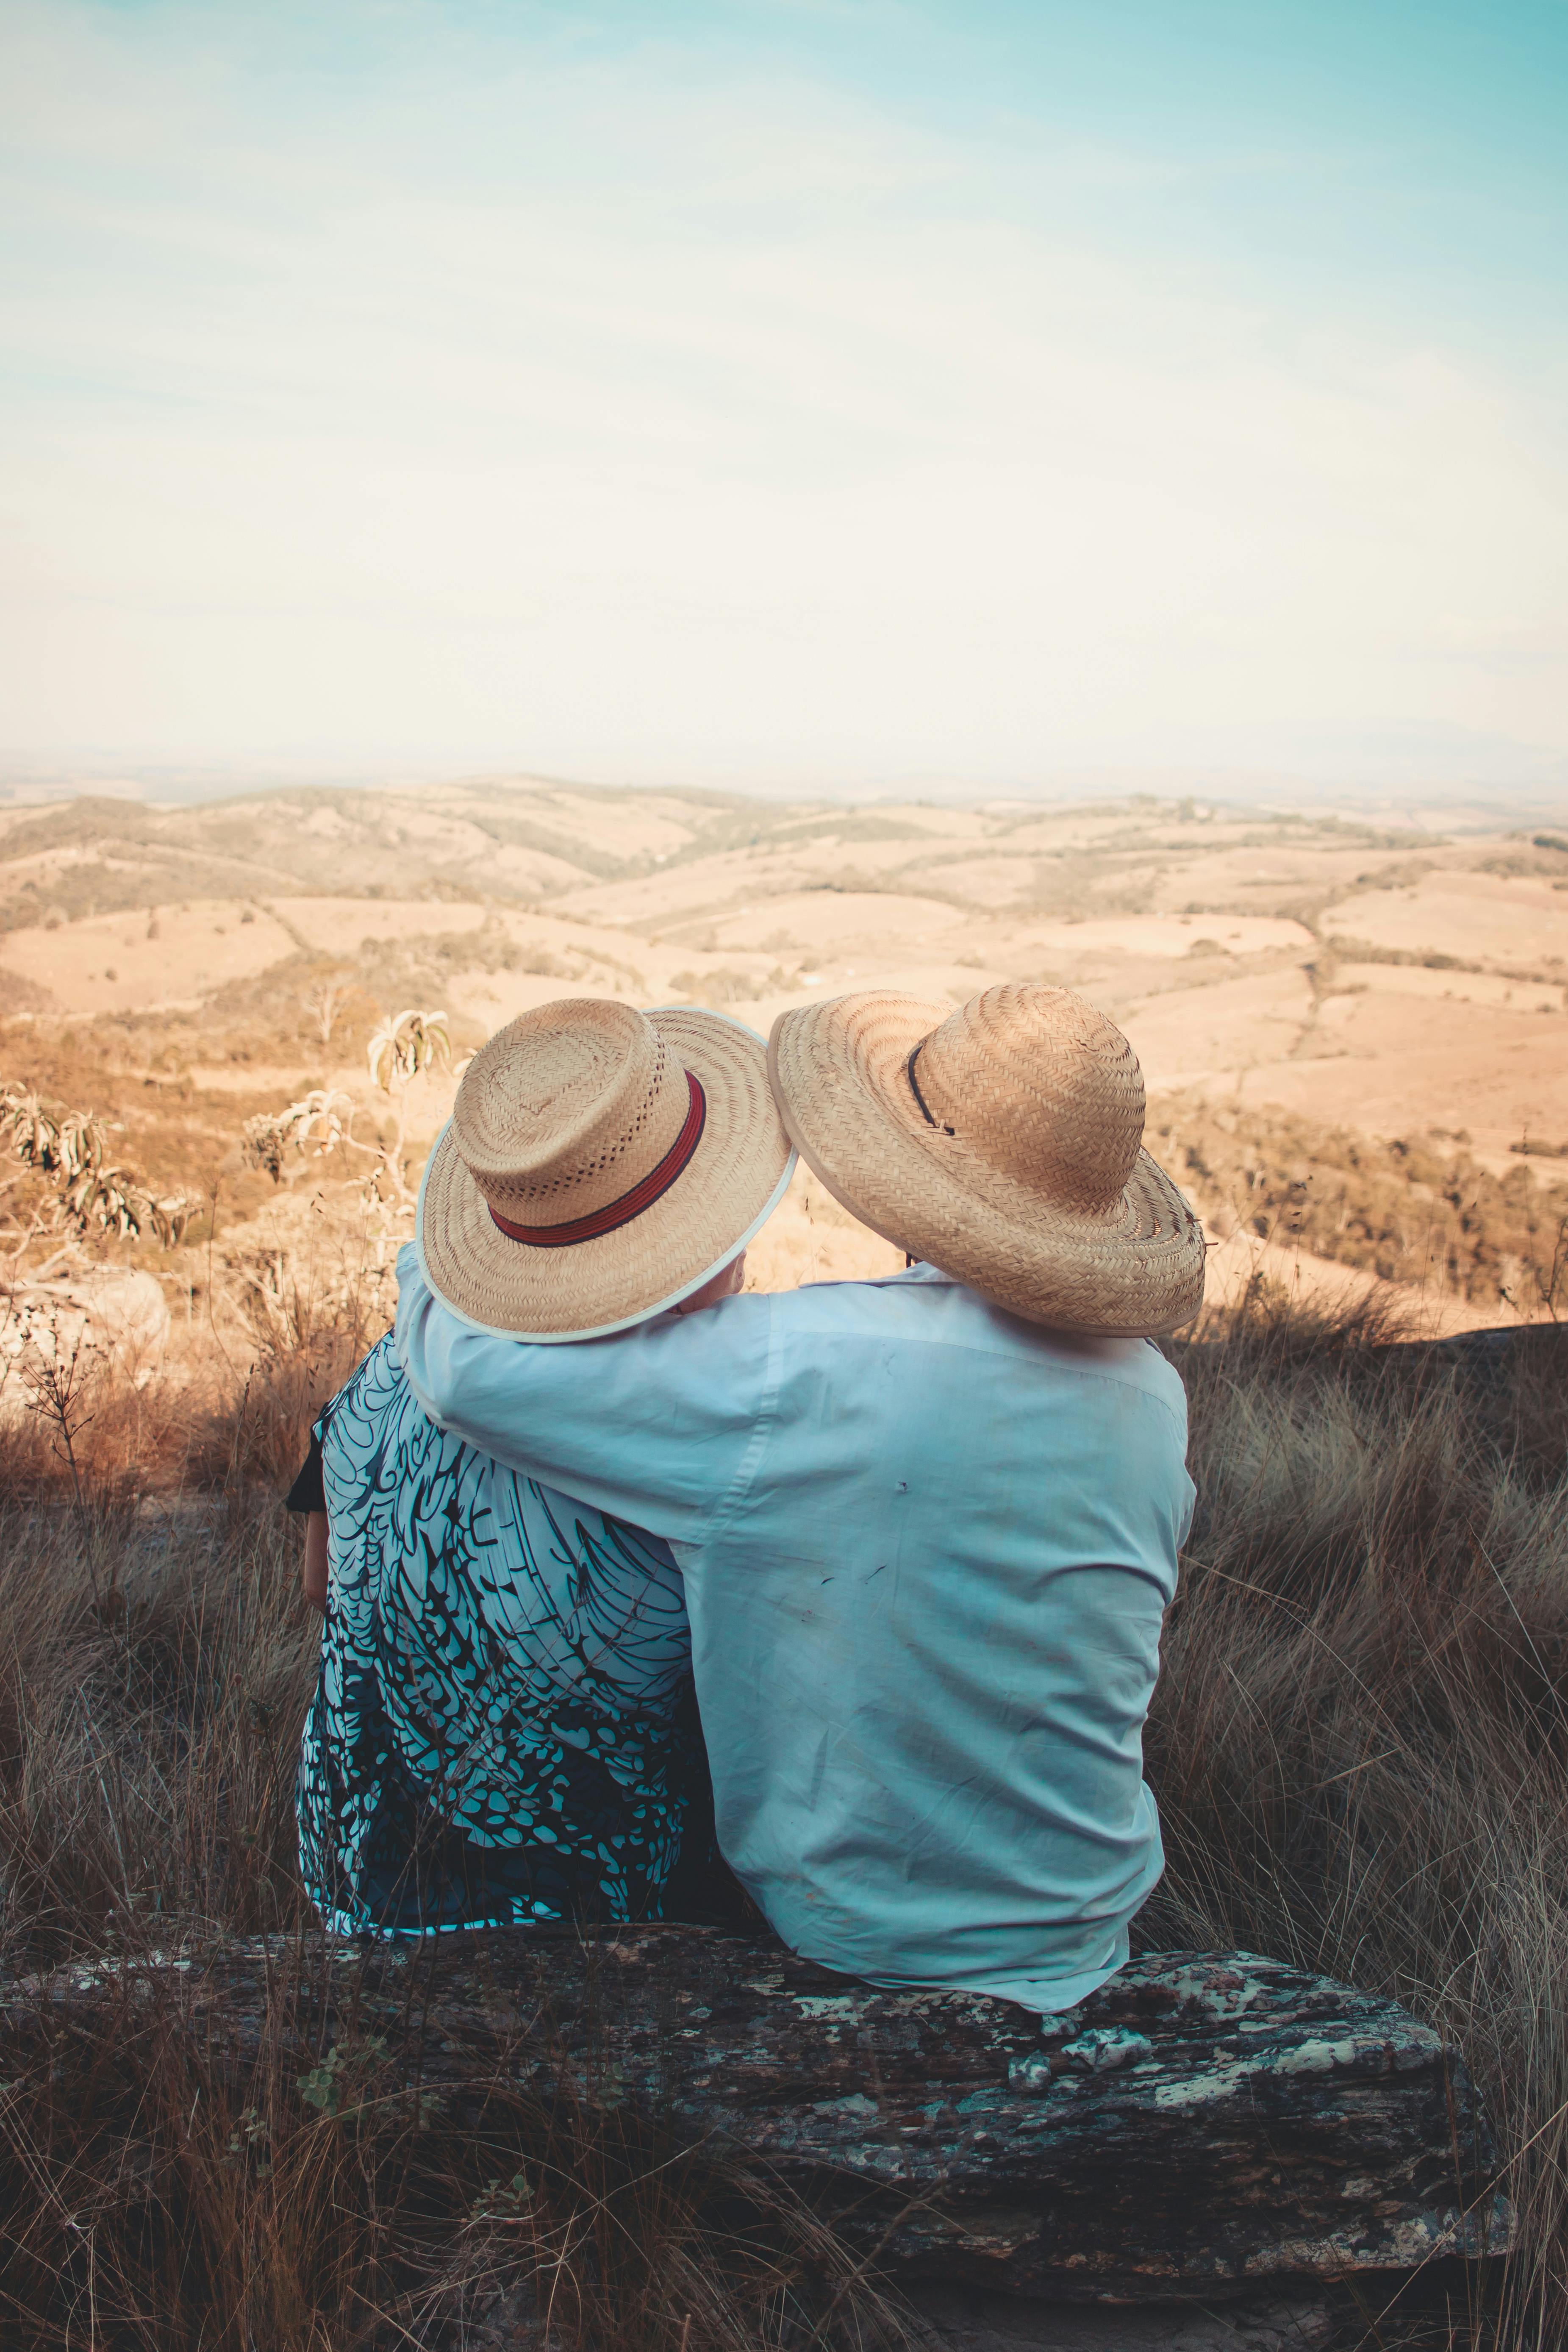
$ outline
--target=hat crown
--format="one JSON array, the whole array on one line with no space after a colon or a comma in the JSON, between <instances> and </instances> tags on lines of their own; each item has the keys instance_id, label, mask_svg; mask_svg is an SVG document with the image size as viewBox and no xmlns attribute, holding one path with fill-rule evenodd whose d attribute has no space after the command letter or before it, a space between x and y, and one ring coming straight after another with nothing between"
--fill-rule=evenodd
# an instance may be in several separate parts
<instances>
[{"instance_id":1,"label":"hat crown","mask_svg":"<svg viewBox=\"0 0 1568 2352\"><path fill-rule=\"evenodd\" d=\"M458 1091L452 1122L458 1151L481 1192L502 1213L526 1208L540 1225L566 1222L606 1206L639 1182L671 1150L688 1114L689 1097L684 1072L647 1015L624 1003L565 998L524 1013L496 1033L468 1066Z\"/></svg>"},{"instance_id":2,"label":"hat crown","mask_svg":"<svg viewBox=\"0 0 1568 2352\"><path fill-rule=\"evenodd\" d=\"M1145 1099L1142 1073L1128 1040L1109 1019L1071 991L1012 982L993 987L970 1001L922 1041L912 1066L912 1081L933 1125L950 1130L992 1167L1074 1209L1109 1212L1118 1203L1137 1163L1143 1132Z\"/></svg>"}]
</instances>

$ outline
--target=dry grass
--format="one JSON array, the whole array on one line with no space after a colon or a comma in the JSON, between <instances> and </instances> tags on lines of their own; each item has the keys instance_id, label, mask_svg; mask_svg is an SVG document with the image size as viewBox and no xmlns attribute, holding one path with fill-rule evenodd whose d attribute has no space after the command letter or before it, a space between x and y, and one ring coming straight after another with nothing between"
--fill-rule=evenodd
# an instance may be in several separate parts
<instances>
[{"instance_id":1,"label":"dry grass","mask_svg":"<svg viewBox=\"0 0 1568 2352\"><path fill-rule=\"evenodd\" d=\"M314 1675L313 1636L295 1597L291 1548L274 1511L177 1497L165 1511L132 1512L123 1503L75 1507L8 1503L0 1510L0 1956L14 1972L97 1948L132 1948L195 1935L273 1931L298 1919L291 1790L297 1735Z\"/></svg>"},{"instance_id":2,"label":"dry grass","mask_svg":"<svg viewBox=\"0 0 1568 2352\"><path fill-rule=\"evenodd\" d=\"M1326 1323L1262 1298L1177 1351L1191 1391L1200 1507L1149 1743L1171 1861L1142 1940L1257 1948L1393 1991L1460 2038L1489 2089L1523 2221L1519 2258L1453 2315L1446 2343L1542 2352L1568 2333L1563 2239L1568 2181L1568 1531L1563 1507L1568 1412L1555 1334L1543 1331L1487 1373L1449 1351L1382 1347L1374 1318ZM156 2004L96 2035L59 2031L0 2090L0 2340L17 2352L384 2352L552 2342L565 2352L742 2352L907 2343L896 2314L804 2210L766 2186L630 2134L624 2121L491 2084L462 2126L379 2082L374 2061L308 2072L265 2034L248 2078L224 2077ZM81 1502L37 1423L12 1423L0 1489L0 1966L21 1972L102 1950L143 1951L304 1925L290 1817L295 1745L313 1676L314 1628L295 1594L296 1538L275 1499L307 1420L371 1334L381 1293L278 1267L253 1303L249 1355L201 1396L101 1384L81 1439Z\"/></svg>"},{"instance_id":3,"label":"dry grass","mask_svg":"<svg viewBox=\"0 0 1568 2352\"><path fill-rule=\"evenodd\" d=\"M0 2163L0 2332L7 2347L240 2352L493 2352L594 2346L600 2352L897 2352L908 2340L896 2312L803 2206L761 2178L728 2172L563 2095L550 2101L499 2078L464 2084L460 2099L408 2091L384 2078L374 2040L339 2041L327 2059L303 2067L292 2036L265 2032L247 2073L213 2066L166 1991L81 2029L50 2031L24 2074L4 2088L5 2153ZM289 2007L288 1956L279 1963L279 2010Z\"/></svg>"},{"instance_id":4,"label":"dry grass","mask_svg":"<svg viewBox=\"0 0 1568 2352\"><path fill-rule=\"evenodd\" d=\"M502 2079L478 2085L459 2118L383 2083L374 2049L302 2070L291 2033L266 2034L244 2080L212 2065L182 2021L175 1990L53 2030L0 2087L0 2341L12 2352L477 2352L504 2344L579 2352L893 2352L910 2340L896 2308L803 2205L764 2177L723 2168L563 2095L548 2103ZM80 1495L47 1412L0 1427L0 1972L21 1976L97 1955L195 1950L222 1936L279 1935L279 2001L286 2009L310 1915L297 1880L292 1800L300 1728L314 1682L317 1626L298 1598L298 1533L277 1502L314 1411L344 1376L375 1327L382 1290L370 1268L359 1288L283 1263L261 1274L249 1304L253 1360L234 1371L209 1356L207 1386L139 1393L101 1363L92 1367L75 1439Z\"/></svg>"},{"instance_id":5,"label":"dry grass","mask_svg":"<svg viewBox=\"0 0 1568 2352\"><path fill-rule=\"evenodd\" d=\"M1178 1354L1190 1391L1200 1501L1150 1738L1150 1769L1164 1817L1170 1872L1141 1924L1144 1941L1251 1948L1393 1993L1460 2040L1489 2093L1522 2226L1520 2255L1457 2340L1555 2347L1568 2331L1568 1344L1551 1328L1528 1335L1504 1354L1380 1345L1375 1318L1320 1320L1266 1297Z\"/></svg>"},{"instance_id":6,"label":"dry grass","mask_svg":"<svg viewBox=\"0 0 1568 2352\"><path fill-rule=\"evenodd\" d=\"M1568 1185L1557 1181L1554 1162L1542 1157L1538 1179L1523 1160L1501 1177L1477 1164L1461 1137L1383 1139L1268 1108L1237 1110L1192 1093L1165 1098L1151 1118L1151 1146L1225 1233L1236 1225L1392 1282L1447 1295L1486 1308L1507 1303L1525 1316L1568 1317Z\"/></svg>"}]
</instances>

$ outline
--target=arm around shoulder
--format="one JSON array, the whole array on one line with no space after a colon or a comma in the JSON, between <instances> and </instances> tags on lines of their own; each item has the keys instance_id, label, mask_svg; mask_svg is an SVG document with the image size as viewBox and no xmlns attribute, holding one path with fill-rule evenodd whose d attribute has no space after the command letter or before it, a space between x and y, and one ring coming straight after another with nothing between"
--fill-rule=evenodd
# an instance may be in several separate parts
<instances>
[{"instance_id":1,"label":"arm around shoulder","mask_svg":"<svg viewBox=\"0 0 1568 2352\"><path fill-rule=\"evenodd\" d=\"M605 1339L539 1345L479 1331L464 1323L430 1290L412 1245L400 1254L395 1345L414 1393L431 1419L507 1467L665 1538L695 1541L741 1471L763 1401L768 1374L770 1300L754 1293L684 1318L666 1314Z\"/></svg>"}]
</instances>

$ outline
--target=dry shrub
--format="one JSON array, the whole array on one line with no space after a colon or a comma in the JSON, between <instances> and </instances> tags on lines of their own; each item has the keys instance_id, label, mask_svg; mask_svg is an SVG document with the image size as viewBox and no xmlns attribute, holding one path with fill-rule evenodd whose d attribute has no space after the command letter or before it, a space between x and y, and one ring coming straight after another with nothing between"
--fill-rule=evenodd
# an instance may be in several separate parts
<instances>
[{"instance_id":1,"label":"dry shrub","mask_svg":"<svg viewBox=\"0 0 1568 2352\"><path fill-rule=\"evenodd\" d=\"M284 1928L302 1917L291 1798L300 1728L315 1675L317 1628L298 1597L298 1540L279 1500L305 1454L310 1423L387 1321L391 1271L374 1250L322 1251L307 1264L279 1253L248 1267L227 1338L209 1326L172 1368L142 1388L114 1352L88 1348L16 1374L0 1421L0 1960L15 1968L90 1949Z\"/></svg>"},{"instance_id":2,"label":"dry shrub","mask_svg":"<svg viewBox=\"0 0 1568 2352\"><path fill-rule=\"evenodd\" d=\"M99 1505L132 1502L145 1486L178 1484L189 1446L190 1398L175 1383L153 1377L138 1385L135 1359L99 1343L89 1330L78 1344L69 1339L52 1357L28 1349L0 1371L0 1503L22 1504L77 1495L79 1480Z\"/></svg>"},{"instance_id":3,"label":"dry shrub","mask_svg":"<svg viewBox=\"0 0 1568 2352\"><path fill-rule=\"evenodd\" d=\"M1563 1509L1568 1338L1394 1346L1374 1306L1327 1316L1259 1294L1175 1350L1190 1390L1199 1507L1147 1742L1171 1867L1139 1926L1142 1943L1259 1948L1394 1993L1460 2040L1487 2088L1522 2223L1518 2258L1482 2280L1439 2341L1538 2352L1568 2336L1563 2238L1568 2193L1568 1534ZM263 2032L248 2074L224 2074L182 2025L177 1982L165 1995L52 2034L0 2089L0 2337L7 2347L130 2352L473 2351L507 2343L584 2352L719 2352L901 2343L901 2322L846 2251L767 2182L638 2137L626 2117L489 2083L461 2116L400 2090L371 2040L304 2067L287 2035ZM59 1470L0 1483L0 1960L15 1971L95 1952L197 1948L217 1935L298 1932L307 1916L295 1869L290 1785L316 1640L295 1591L296 1542L276 1502L311 1414L384 1314L381 1290L258 1261L248 1344L177 1458L186 1491L139 1500L123 1465L111 1394L87 1435L82 1502Z\"/></svg>"},{"instance_id":4,"label":"dry shrub","mask_svg":"<svg viewBox=\"0 0 1568 2352\"><path fill-rule=\"evenodd\" d=\"M136 1949L202 1934L270 1931L297 1921L303 1903L295 1869L292 1789L300 1726L314 1678L315 1634L297 1597L294 1548L276 1509L240 1510L220 1498L179 1498L149 1509L93 1498L83 1511L61 1503L0 1505L0 1958L14 1971L93 1948Z\"/></svg>"},{"instance_id":5,"label":"dry shrub","mask_svg":"<svg viewBox=\"0 0 1568 2352\"><path fill-rule=\"evenodd\" d=\"M1393 1282L1436 1288L1483 1307L1511 1302L1521 1313L1568 1318L1568 1184L1539 1178L1524 1161L1500 1177L1474 1162L1461 1138L1396 1138L1386 1140L1265 1106L1231 1109L1194 1093L1168 1097L1151 1116L1151 1147L1210 1213L1226 1211L1240 1226Z\"/></svg>"},{"instance_id":6,"label":"dry shrub","mask_svg":"<svg viewBox=\"0 0 1568 2352\"><path fill-rule=\"evenodd\" d=\"M194 1402L186 1475L197 1485L243 1492L258 1484L282 1492L308 1449L310 1426L391 1320L396 1300L392 1251L351 1234L331 1251L324 1243L308 1256L277 1250L256 1255L239 1267L235 1304L239 1327L223 1370Z\"/></svg>"},{"instance_id":7,"label":"dry shrub","mask_svg":"<svg viewBox=\"0 0 1568 2352\"><path fill-rule=\"evenodd\" d=\"M237 1501L256 1488L284 1492L305 1455L312 1423L363 1356L389 1326L395 1305L395 1242L352 1231L323 1237L307 1254L279 1247L230 1254L201 1321L176 1322L160 1370L89 1326L79 1340L0 1352L0 1501L44 1503L89 1489L97 1506L133 1507L140 1498L221 1494ZM0 1339L9 1326L0 1298Z\"/></svg>"},{"instance_id":8,"label":"dry shrub","mask_svg":"<svg viewBox=\"0 0 1568 2352\"><path fill-rule=\"evenodd\" d=\"M70 2345L140 2352L494 2352L554 2346L562 2352L901 2352L910 2339L897 2312L802 2204L760 2174L726 2170L607 2112L492 2078L435 2093L406 2089L390 2075L375 2035L340 2039L327 2059L304 2063L287 2032L263 2030L254 2066L242 2075L211 2064L166 1979L151 1997L107 1993L95 2018L47 2032L20 2074L0 2090L0 2331L15 2352ZM289 2011L290 1954L279 1954L274 2016Z\"/></svg>"},{"instance_id":9,"label":"dry shrub","mask_svg":"<svg viewBox=\"0 0 1568 2352\"><path fill-rule=\"evenodd\" d=\"M1199 1506L1148 1738L1149 1768L1164 1819L1169 1874L1139 1926L1144 1942L1256 1948L1393 1994L1460 2041L1487 2090L1521 2215L1521 2249L1476 2339L1519 2347L1560 2343L1568 2328L1568 1336L1542 1330L1510 1345L1369 1346L1376 1330L1255 1297L1247 1311L1175 1351L1189 1386Z\"/></svg>"},{"instance_id":10,"label":"dry shrub","mask_svg":"<svg viewBox=\"0 0 1568 2352\"><path fill-rule=\"evenodd\" d=\"M384 1300L372 1263L357 1286L285 1260L255 1268L248 1367L182 1391L195 1432L161 1459L184 1490L142 1494L122 1454L133 1391L103 1364L80 1439L81 1496L51 1450L47 1417L0 1423L0 1444L21 1457L0 1481L0 1968L13 1977L110 1952L133 1958L259 1933L279 1936L275 2002L248 2073L219 2065L184 2017L177 1976L132 1999L114 1986L5 2063L0 2089L0 2338L8 2352L471 2352L527 2345L574 2352L892 2352L910 2341L896 2309L805 2205L768 2180L659 2142L622 2112L540 2097L500 2078L466 2089L461 2112L395 2084L374 2034L303 2064L287 2021L311 1916L298 1878L292 1796L301 1724L314 1682L318 1625L298 1597L298 1542L277 1499L315 1411L380 1327Z\"/></svg>"}]
</instances>

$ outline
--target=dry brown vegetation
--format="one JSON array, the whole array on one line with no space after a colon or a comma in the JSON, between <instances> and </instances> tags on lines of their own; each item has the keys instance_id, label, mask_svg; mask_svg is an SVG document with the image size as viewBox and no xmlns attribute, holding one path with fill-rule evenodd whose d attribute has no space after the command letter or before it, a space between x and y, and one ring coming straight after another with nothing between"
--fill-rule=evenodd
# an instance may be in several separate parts
<instances>
[{"instance_id":1,"label":"dry brown vegetation","mask_svg":"<svg viewBox=\"0 0 1568 2352\"><path fill-rule=\"evenodd\" d=\"M1256 1948L1389 1991L1459 2038L1488 2088L1521 2224L1521 2253L1506 2272L1474 2283L1475 2308L1456 2316L1455 2340L1524 2347L1559 2344L1568 2327L1568 2036L1563 2024L1568 1942L1568 1338L1546 1328L1496 1344L1398 1345L1374 1310L1335 1322L1265 1296L1174 1350L1189 1389L1199 1501L1150 1734L1148 1769L1163 1806L1170 1868L1142 1924L1145 1939Z\"/></svg>"},{"instance_id":2,"label":"dry brown vegetation","mask_svg":"<svg viewBox=\"0 0 1568 2352\"><path fill-rule=\"evenodd\" d=\"M266 2040L243 2080L207 2064L168 2006L150 2003L100 2034L63 2030L0 2087L0 2340L22 2352L58 2347L79 2352L321 2352L419 2346L447 2352L525 2344L633 2352L895 2347L908 2340L897 2308L802 2205L773 2182L637 2135L620 2116L495 2081L458 2129L438 2105L384 2085L374 2036L325 2052L310 2068ZM216 1937L273 1933L286 1976L310 1916L295 1872L292 1791L300 1727L314 1679L317 1624L298 1599L297 1538L277 1499L312 1413L357 1357L366 1335L351 1300L342 1320L277 1322L236 1385L167 1399L133 1390L98 1359L73 1408L39 1397L0 1439L0 1970L20 1975L101 1955L198 1950Z\"/></svg>"},{"instance_id":3,"label":"dry brown vegetation","mask_svg":"<svg viewBox=\"0 0 1568 2352\"><path fill-rule=\"evenodd\" d=\"M175 1244L64 1216L58 1171L10 1158L0 1177L0 1966L14 1971L303 1925L293 1853L292 1773L315 1648L279 1498L315 1412L391 1315L392 1260L425 1147L451 1102L452 1073L426 1069L402 1097L370 1083L366 1046L398 1006L442 1006L457 1055L520 1008L563 992L709 1001L764 1029L782 1002L885 981L951 1003L1001 977L1050 977L1081 988L1125 1023L1156 1082L1151 1139L1211 1222L1415 1287L1331 1316L1259 1285L1177 1350L1191 1391L1200 1506L1149 1741L1172 1866L1141 1926L1146 1942L1251 1946L1392 1990L1459 2037L1489 2088L1522 2221L1521 2252L1429 2340L1539 2352L1566 2338L1568 1675L1564 1361L1550 1327L1497 1358L1379 1344L1415 1304L1456 1319L1566 1319L1563 1162L1540 1150L1568 1137L1568 1056L1562 1052L1568 853L1558 840L1458 845L1142 802L1095 811L765 808L725 798L472 786L444 793L300 794L185 813L95 803L18 816L0 836L0 1080L107 1123L103 1150L151 1194L195 1202ZM720 2352L899 2343L900 2322L809 2217L767 2187L627 2138L616 2120L495 2092L477 2136L383 2095L371 2050L300 2073L264 2043L250 2080L216 2078L154 2013L111 2044L61 2042L0 2087L0 2341L20 2352L321 2352L552 2341L565 2352ZM759 1284L889 1271L900 1261L803 1175L752 1257ZM174 1325L152 1354L84 1339L55 1295L120 1272L155 1286ZM320 1089L361 1150L301 1150L283 1115ZM1406 2317L1366 2340L1411 2341Z\"/></svg>"},{"instance_id":4,"label":"dry brown vegetation","mask_svg":"<svg viewBox=\"0 0 1568 2352\"><path fill-rule=\"evenodd\" d=\"M1568 1557L1563 1341L1548 1328L1510 1344L1394 1345L1374 1315L1328 1322L1262 1292L1175 1349L1191 1393L1199 1507L1148 1746L1171 1865L1140 1927L1142 1942L1258 1948L1392 1991L1461 2040L1489 2089L1522 2225L1520 2254L1435 2318L1378 2322L1365 2341L1536 2349L1561 2340L1568 2312L1563 2249L1568 2177ZM9 2347L209 2352L545 2342L544 2320L563 2352L724 2352L906 2342L896 2310L800 2208L753 2178L628 2137L620 2121L492 2086L479 2130L461 2132L380 2081L374 2041L301 2070L265 2044L244 2080L215 2073L156 2008L104 2042L62 2035L0 2088L0 2335ZM42 1396L6 1424L0 1498L0 1965L22 1973L100 1953L196 1948L216 1936L301 1928L290 1803L296 1742L313 1676L314 1627L296 1596L296 1538L277 1501L310 1415L358 1355L385 1302L374 1267L357 1292L336 1269L281 1285L232 1375L215 1359L205 1392L132 1387L106 1361L89 1369L75 1441L79 1488L62 1457L60 1416Z\"/></svg>"},{"instance_id":5,"label":"dry brown vegetation","mask_svg":"<svg viewBox=\"0 0 1568 2352\"><path fill-rule=\"evenodd\" d=\"M1417 1290L1433 1290L1473 1306L1513 1307L1526 1319L1568 1317L1568 1184L1543 1169L1546 1182L1519 1163L1500 1174L1475 1161L1465 1136L1384 1139L1269 1109L1238 1109L1187 1094L1158 1103L1149 1124L1148 1146L1204 1208L1210 1233L1226 1234L1239 1227Z\"/></svg>"},{"instance_id":6,"label":"dry brown vegetation","mask_svg":"<svg viewBox=\"0 0 1568 2352\"><path fill-rule=\"evenodd\" d=\"M392 1121L366 1083L364 1051L380 1018L409 1004L443 1009L456 1060L511 1014L562 992L708 1003L764 1030L785 1003L879 982L952 1003L1002 978L1048 979L1081 990L1127 1028L1155 1092L1165 1089L1200 1208L1354 1269L1422 1282L1450 1320L1540 1312L1563 1224L1562 1147L1568 1139L1568 855L1558 834L1459 838L1143 795L1087 806L764 803L707 792L632 793L500 779L393 791L293 790L184 809L89 799L0 814L0 1076L113 1123L113 1150L156 1199L182 1192L197 1203L186 1231L196 1257L132 1256L191 1299L203 1297L215 1213L222 1250L277 1248L279 1197L235 1147L239 1130L321 1087L351 1094L359 1141ZM424 1085L408 1139L410 1179L451 1097L451 1077ZM289 1195L347 1173L312 1160L278 1171Z\"/></svg>"}]
</instances>

